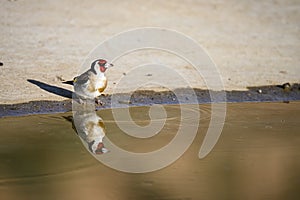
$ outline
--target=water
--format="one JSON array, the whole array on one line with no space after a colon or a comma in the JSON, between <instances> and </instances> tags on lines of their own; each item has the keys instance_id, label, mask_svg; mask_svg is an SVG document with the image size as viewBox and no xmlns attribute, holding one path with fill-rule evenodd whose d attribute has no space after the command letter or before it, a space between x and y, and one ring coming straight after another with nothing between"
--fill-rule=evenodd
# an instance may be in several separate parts
<instances>
[{"instance_id":1,"label":"water","mask_svg":"<svg viewBox=\"0 0 300 200\"><path fill-rule=\"evenodd\" d=\"M0 193L1 199L93 199L223 199L299 199L300 171L300 101L290 103L242 103L228 104L226 121L221 136L210 154L203 159L198 159L198 153L209 124L211 111L209 105L200 105L201 116L200 125L195 140L185 153L174 163L160 170L148 173L135 174L121 172L110 168L95 159L75 132L69 120L73 113L67 113L52 115L36 115L21 117L8 117L0 119L1 138L0 143ZM175 136L179 126L180 106L172 105L165 106L167 111L166 124L159 134L146 139L139 139L126 135L115 123L111 110L103 110L96 112L102 118L106 128L106 138L125 150L139 153L153 151L162 147L169 143ZM136 123L144 126L149 124L148 107L143 107L131 108L131 114ZM98 156L108 156L111 152Z\"/></svg>"}]
</instances>

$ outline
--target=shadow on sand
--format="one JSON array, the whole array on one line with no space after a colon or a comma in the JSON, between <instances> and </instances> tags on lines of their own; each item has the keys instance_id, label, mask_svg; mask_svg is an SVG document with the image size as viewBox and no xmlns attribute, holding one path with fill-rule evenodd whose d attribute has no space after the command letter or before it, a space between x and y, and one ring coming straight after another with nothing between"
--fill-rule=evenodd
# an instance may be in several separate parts
<instances>
[{"instance_id":1,"label":"shadow on sand","mask_svg":"<svg viewBox=\"0 0 300 200\"><path fill-rule=\"evenodd\" d=\"M27 81L35 85L36 85L42 89L53 94L54 94L64 97L72 99L72 96L73 92L69 90L55 86L35 80L29 79L27 79Z\"/></svg>"}]
</instances>

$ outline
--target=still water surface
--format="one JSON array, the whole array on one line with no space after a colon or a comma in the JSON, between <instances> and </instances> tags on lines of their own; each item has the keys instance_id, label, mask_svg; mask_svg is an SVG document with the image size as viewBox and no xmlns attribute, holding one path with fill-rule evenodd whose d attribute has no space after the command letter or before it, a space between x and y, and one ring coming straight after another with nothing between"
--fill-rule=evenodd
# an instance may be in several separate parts
<instances>
[{"instance_id":1,"label":"still water surface","mask_svg":"<svg viewBox=\"0 0 300 200\"><path fill-rule=\"evenodd\" d=\"M226 120L221 136L216 145L207 157L199 159L198 154L210 120L210 105L200 105L201 118L197 135L194 141L182 157L169 166L160 170L148 173L136 174L122 172L109 168L94 158L85 147L67 119L73 114L70 113L0 118L0 195L2 200L28 199L118 199L206 199L299 199L300 167L300 101L290 103L242 103L228 104ZM162 147L170 142L175 135L179 126L180 110L178 105L169 105L165 107L167 111L167 119L164 128L155 136L144 139L135 138L127 135L116 125L111 110L103 110L96 112L102 118L106 128L106 137L121 148L137 153L153 151ZM136 107L130 109L132 116L140 126L149 124L148 107Z\"/></svg>"}]
</instances>

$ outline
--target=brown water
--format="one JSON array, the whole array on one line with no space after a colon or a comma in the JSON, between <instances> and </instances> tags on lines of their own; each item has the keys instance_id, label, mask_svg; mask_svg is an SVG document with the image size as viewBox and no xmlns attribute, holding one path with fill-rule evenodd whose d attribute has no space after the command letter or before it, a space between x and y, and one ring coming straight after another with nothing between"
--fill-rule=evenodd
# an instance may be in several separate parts
<instances>
[{"instance_id":1,"label":"brown water","mask_svg":"<svg viewBox=\"0 0 300 200\"><path fill-rule=\"evenodd\" d=\"M86 149L72 128L72 124L64 118L73 115L69 113L50 115L37 115L22 117L9 117L0 119L0 198L4 200L17 199L115 199L210 199L299 199L300 171L300 102L287 103L244 103L228 104L226 122L222 133L216 145L207 157L199 159L198 154L210 120L210 105L200 105L201 117L200 126L195 140L182 157L170 166L154 172L138 174L126 173L109 168L94 158ZM140 152L152 151L162 147L172 140L178 128L179 106L166 106L167 114L167 121L160 134L146 139L138 139L126 135L116 126L110 109L97 112L103 119L106 126L106 137L120 147L129 151ZM141 125L146 125L149 119L146 107L131 108L133 118Z\"/></svg>"}]
</instances>

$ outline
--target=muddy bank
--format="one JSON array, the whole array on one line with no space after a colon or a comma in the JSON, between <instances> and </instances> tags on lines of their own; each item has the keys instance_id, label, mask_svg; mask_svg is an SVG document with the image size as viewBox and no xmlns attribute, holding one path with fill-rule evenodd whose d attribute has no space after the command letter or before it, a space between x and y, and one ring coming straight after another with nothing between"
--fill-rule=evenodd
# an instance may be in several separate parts
<instances>
[{"instance_id":1,"label":"muddy bank","mask_svg":"<svg viewBox=\"0 0 300 200\"><path fill-rule=\"evenodd\" d=\"M275 85L271 86L249 87L247 91L226 91L226 98L227 102L280 102L289 103L289 101L300 101L300 84L294 84L292 85ZM33 101L26 103L6 105L0 105L0 117L9 116L17 116L30 114L53 113L72 111L72 103L71 96L69 100L59 101ZM176 95L183 96L191 91L191 89L180 88L173 91L164 91L158 92L150 90L140 91L136 91L130 95L130 101L122 102L123 101L118 102L122 104L127 104L131 106L136 106L156 104L179 104ZM210 94L208 90L194 89L199 104L211 102ZM97 105L97 109L109 108L113 107L111 103L111 99L112 95L105 96L101 96L100 99L103 103L102 107ZM115 94L116 99L129 94L125 94Z\"/></svg>"}]
</instances>

